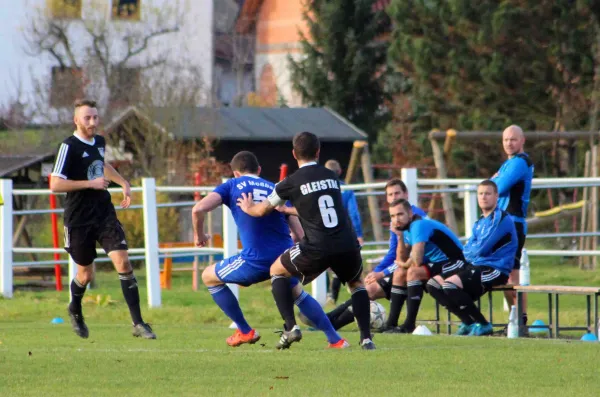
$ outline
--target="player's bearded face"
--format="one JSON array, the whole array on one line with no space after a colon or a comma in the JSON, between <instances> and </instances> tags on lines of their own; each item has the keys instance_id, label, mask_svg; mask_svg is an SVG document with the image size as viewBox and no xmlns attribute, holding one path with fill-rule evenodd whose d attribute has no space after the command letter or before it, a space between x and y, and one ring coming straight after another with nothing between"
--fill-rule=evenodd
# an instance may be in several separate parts
<instances>
[{"instance_id":1,"label":"player's bearded face","mask_svg":"<svg viewBox=\"0 0 600 397\"><path fill-rule=\"evenodd\" d=\"M411 222L412 214L408 212L401 206L390 208L390 213L393 227L397 230L403 231L408 230Z\"/></svg>"},{"instance_id":2,"label":"player's bearded face","mask_svg":"<svg viewBox=\"0 0 600 397\"><path fill-rule=\"evenodd\" d=\"M98 113L96 108L92 108L84 106L79 108L76 115L76 124L81 133L88 138L92 138L96 133L96 129L98 125L99 121Z\"/></svg>"}]
</instances>

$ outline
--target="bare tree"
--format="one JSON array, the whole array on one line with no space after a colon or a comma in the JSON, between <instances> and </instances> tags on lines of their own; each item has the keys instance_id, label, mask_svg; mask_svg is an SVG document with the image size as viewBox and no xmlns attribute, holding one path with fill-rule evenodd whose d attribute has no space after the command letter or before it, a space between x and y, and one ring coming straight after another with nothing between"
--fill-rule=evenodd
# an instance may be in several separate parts
<instances>
[{"instance_id":1,"label":"bare tree","mask_svg":"<svg viewBox=\"0 0 600 397\"><path fill-rule=\"evenodd\" d=\"M41 7L34 10L31 17L26 21L23 32L26 43L25 53L37 57L45 55L56 61L51 82L40 78L34 82L39 111L46 110L44 115L51 123L70 118L70 106L72 97L87 95L98 99L105 109L105 115L110 117L113 111L133 103L140 97L139 82L153 73L156 68L167 64L172 56L164 42L172 34L179 31L183 18L183 10L178 1L168 2L166 6L145 8L143 21L116 23L107 17L107 2L93 1L91 9L86 10L85 17L80 19L55 17L46 9ZM159 51L154 51L161 43L161 39L163 44Z\"/></svg>"}]
</instances>

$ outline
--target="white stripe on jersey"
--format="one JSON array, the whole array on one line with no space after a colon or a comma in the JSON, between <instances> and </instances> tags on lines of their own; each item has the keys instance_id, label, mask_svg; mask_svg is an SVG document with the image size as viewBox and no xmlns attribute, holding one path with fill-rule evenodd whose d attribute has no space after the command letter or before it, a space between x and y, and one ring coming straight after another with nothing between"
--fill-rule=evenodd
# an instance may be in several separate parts
<instances>
[{"instance_id":1,"label":"white stripe on jersey","mask_svg":"<svg viewBox=\"0 0 600 397\"><path fill-rule=\"evenodd\" d=\"M62 143L60 147L52 174L59 176L64 176L63 169L66 160L67 154L69 147L66 143Z\"/></svg>"}]
</instances>

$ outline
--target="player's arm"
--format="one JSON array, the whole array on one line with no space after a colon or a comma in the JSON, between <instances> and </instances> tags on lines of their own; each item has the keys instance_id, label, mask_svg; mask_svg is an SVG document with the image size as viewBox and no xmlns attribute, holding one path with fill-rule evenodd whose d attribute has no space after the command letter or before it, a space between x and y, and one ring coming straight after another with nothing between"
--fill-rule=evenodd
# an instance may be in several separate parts
<instances>
[{"instance_id":1,"label":"player's arm","mask_svg":"<svg viewBox=\"0 0 600 397\"><path fill-rule=\"evenodd\" d=\"M345 192L349 197L347 203L347 210L358 239L361 245L364 243L363 236L362 226L362 222L357 202L356 197L353 191L347 191Z\"/></svg>"},{"instance_id":2,"label":"player's arm","mask_svg":"<svg viewBox=\"0 0 600 397\"><path fill-rule=\"evenodd\" d=\"M304 236L304 231L298 217L296 216L288 216L287 221L291 231L293 240L296 242L300 241Z\"/></svg>"},{"instance_id":3,"label":"player's arm","mask_svg":"<svg viewBox=\"0 0 600 397\"><path fill-rule=\"evenodd\" d=\"M122 187L123 193L123 199L121 203L121 208L129 208L131 201L131 188L129 182L124 178L109 164L105 162L104 167L104 172L105 178L117 184Z\"/></svg>"},{"instance_id":4,"label":"player's arm","mask_svg":"<svg viewBox=\"0 0 600 397\"><path fill-rule=\"evenodd\" d=\"M290 207L286 205L276 206L276 210L288 216L293 216L297 217L299 216L297 211L295 207Z\"/></svg>"},{"instance_id":5,"label":"player's arm","mask_svg":"<svg viewBox=\"0 0 600 397\"><path fill-rule=\"evenodd\" d=\"M204 224L205 214L213 210L222 204L222 198L218 193L212 192L194 205L192 212L192 221L194 233L194 244L199 247L204 247L210 237L204 233Z\"/></svg>"},{"instance_id":6,"label":"player's arm","mask_svg":"<svg viewBox=\"0 0 600 397\"><path fill-rule=\"evenodd\" d=\"M496 184L498 188L498 194L501 196L507 194L514 184L518 182L524 176L528 169L527 164L523 159L519 158L514 161L510 161L505 169L500 173L493 180Z\"/></svg>"},{"instance_id":7,"label":"player's arm","mask_svg":"<svg viewBox=\"0 0 600 397\"><path fill-rule=\"evenodd\" d=\"M395 259L398 241L397 240L397 236L394 232L390 232L389 249L387 253L378 265L366 276L365 281L366 284L370 284L382 278L389 276L394 271L397 266L395 264Z\"/></svg>"},{"instance_id":8,"label":"player's arm","mask_svg":"<svg viewBox=\"0 0 600 397\"><path fill-rule=\"evenodd\" d=\"M252 197L252 193L241 193L241 197L237 199L237 205L247 214L254 217L261 217L266 215L273 211L276 207L284 204L284 201L280 202L275 205L272 204L269 199L263 201L259 203L254 203Z\"/></svg>"},{"instance_id":9,"label":"player's arm","mask_svg":"<svg viewBox=\"0 0 600 397\"><path fill-rule=\"evenodd\" d=\"M404 263L404 267L408 268L408 267L412 266L417 267L423 264L425 248L425 242L421 242L414 244L411 249L410 258Z\"/></svg>"}]
</instances>

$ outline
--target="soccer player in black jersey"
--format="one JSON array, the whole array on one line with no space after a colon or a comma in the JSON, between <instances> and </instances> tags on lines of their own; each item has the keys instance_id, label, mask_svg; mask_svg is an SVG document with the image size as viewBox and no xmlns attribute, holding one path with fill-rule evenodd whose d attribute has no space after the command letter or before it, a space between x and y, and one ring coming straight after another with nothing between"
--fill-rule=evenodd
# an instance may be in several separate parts
<instances>
[{"instance_id":1,"label":"soccer player in black jersey","mask_svg":"<svg viewBox=\"0 0 600 397\"><path fill-rule=\"evenodd\" d=\"M96 257L96 242L100 244L112 261L118 273L124 297L128 305L133 322L133 335L147 339L157 339L149 325L142 320L138 287L128 256L126 239L124 230L117 218L110 194L107 189L111 181L122 187L124 198L121 204L122 209L129 207L131 200L130 184L112 167L104 162L105 146L105 138L96 134L99 123L99 117L95 102L88 100L76 101L75 107L74 122L77 128L73 135L63 141L59 150L51 177L51 190L55 193L67 193L65 205L64 220L65 248L77 265L77 275L70 283L71 301L68 310L74 332L82 338L88 338L89 332L82 314L82 300L88 284L93 279L93 262Z\"/></svg>"},{"instance_id":2,"label":"soccer player in black jersey","mask_svg":"<svg viewBox=\"0 0 600 397\"><path fill-rule=\"evenodd\" d=\"M360 330L360 344L363 349L372 350L375 346L371 339L370 326L370 301L362 279L362 260L356 235L343 204L339 181L336 174L317 163L320 150L320 143L317 136L309 132L303 132L296 135L293 140L293 153L300 169L277 184L267 200L254 204L251 196L243 193L238 202L243 211L253 216L264 216L289 200L294 207L305 232L304 239L287 250L275 261L270 270L273 294L278 308L285 322L284 330L276 347L280 349L289 348L292 343L301 340L302 335L296 323L294 312L294 302L291 291L289 277L296 277L306 284L312 281L331 266L341 281L348 284L352 292L352 302L354 311Z\"/></svg>"}]
</instances>

